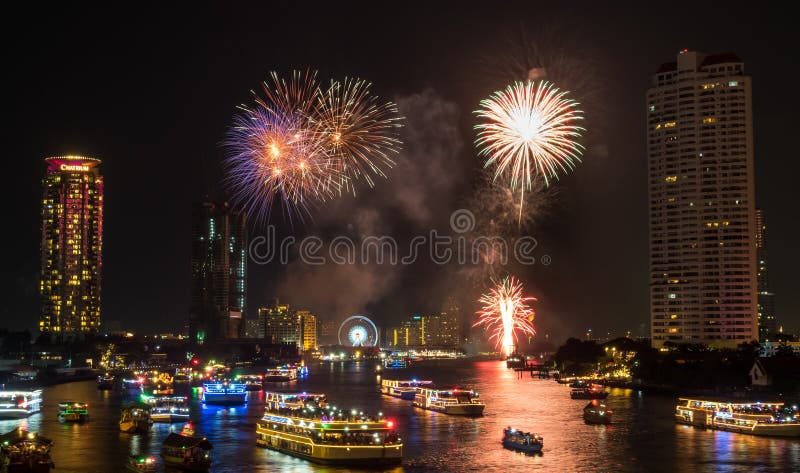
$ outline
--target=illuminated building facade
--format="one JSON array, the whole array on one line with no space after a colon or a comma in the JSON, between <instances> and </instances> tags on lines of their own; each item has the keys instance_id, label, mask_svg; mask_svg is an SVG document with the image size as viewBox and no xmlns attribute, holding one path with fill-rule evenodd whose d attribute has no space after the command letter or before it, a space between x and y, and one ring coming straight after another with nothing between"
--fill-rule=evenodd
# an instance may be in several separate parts
<instances>
[{"instance_id":1,"label":"illuminated building facade","mask_svg":"<svg viewBox=\"0 0 800 473\"><path fill-rule=\"evenodd\" d=\"M428 318L421 315L413 315L407 320L406 320L398 327L393 328L390 337L390 345L401 348L420 347L426 345L426 340L428 329Z\"/></svg>"},{"instance_id":2,"label":"illuminated building facade","mask_svg":"<svg viewBox=\"0 0 800 473\"><path fill-rule=\"evenodd\" d=\"M314 350L318 348L317 334L317 318L310 311L297 311L297 314L300 320L302 331L302 338L303 342L302 349L306 351Z\"/></svg>"},{"instance_id":3,"label":"illuminated building facade","mask_svg":"<svg viewBox=\"0 0 800 473\"><path fill-rule=\"evenodd\" d=\"M745 74L743 61L733 54L707 54L685 50L678 54L676 61L662 65L653 77L652 87L647 90L647 135L650 239L650 279L651 340L654 347L661 348L666 342L703 344L733 347L741 343L758 339L754 189L753 168L753 136L751 78Z\"/></svg>"},{"instance_id":4,"label":"illuminated building facade","mask_svg":"<svg viewBox=\"0 0 800 473\"><path fill-rule=\"evenodd\" d=\"M756 209L756 234L757 272L757 288L758 292L757 301L759 336L759 340L763 342L770 341L777 332L777 322L775 314L775 295L770 290L768 271L767 230L767 220L762 209Z\"/></svg>"},{"instance_id":5,"label":"illuminated building facade","mask_svg":"<svg viewBox=\"0 0 800 473\"><path fill-rule=\"evenodd\" d=\"M99 331L101 319L101 280L102 258L103 202L103 178L100 173L100 160L78 156L48 157L46 175L43 181L40 295L42 299L42 309L38 330L60 338Z\"/></svg>"},{"instance_id":6,"label":"illuminated building facade","mask_svg":"<svg viewBox=\"0 0 800 473\"><path fill-rule=\"evenodd\" d=\"M264 338L268 343L277 344L293 344L303 351L313 350L317 348L317 318L311 312L303 310L292 310L288 304L282 304L276 299L271 306L259 308L258 313L259 321L263 329Z\"/></svg>"},{"instance_id":7,"label":"illuminated building facade","mask_svg":"<svg viewBox=\"0 0 800 473\"><path fill-rule=\"evenodd\" d=\"M244 336L246 306L247 250L246 219L244 215L233 211L227 203L205 202L194 204L192 214L192 295L190 313L190 336L192 341L199 344Z\"/></svg>"}]
</instances>

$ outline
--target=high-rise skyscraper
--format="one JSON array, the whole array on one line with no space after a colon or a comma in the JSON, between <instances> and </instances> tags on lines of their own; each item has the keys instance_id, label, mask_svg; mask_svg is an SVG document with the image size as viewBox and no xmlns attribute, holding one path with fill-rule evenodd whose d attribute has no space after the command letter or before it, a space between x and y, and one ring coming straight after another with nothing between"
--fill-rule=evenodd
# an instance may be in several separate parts
<instances>
[{"instance_id":1,"label":"high-rise skyscraper","mask_svg":"<svg viewBox=\"0 0 800 473\"><path fill-rule=\"evenodd\" d=\"M647 92L647 121L650 234L650 296L652 345L661 348L665 342L686 343L703 343L716 346L731 346L757 339L755 219L753 165L753 136L751 78L745 74L743 61L734 54L707 54L685 50L678 54L676 61L662 65L653 77L652 86Z\"/></svg>"},{"instance_id":2,"label":"high-rise skyscraper","mask_svg":"<svg viewBox=\"0 0 800 473\"><path fill-rule=\"evenodd\" d=\"M77 334L98 332L100 327L101 297L103 194L103 178L99 171L100 160L78 156L48 157L46 175L43 181L41 261L40 293L42 298L42 310L39 325L40 332L53 334L58 338Z\"/></svg>"},{"instance_id":3,"label":"high-rise skyscraper","mask_svg":"<svg viewBox=\"0 0 800 473\"><path fill-rule=\"evenodd\" d=\"M247 236L245 216L232 210L227 203L206 201L194 205L192 215L192 296L190 312L190 337L195 343L213 342L223 339L243 337L246 299L247 255Z\"/></svg>"},{"instance_id":4,"label":"high-rise skyscraper","mask_svg":"<svg viewBox=\"0 0 800 473\"><path fill-rule=\"evenodd\" d=\"M309 351L317 349L318 345L317 338L317 318L310 311L302 310L298 310L297 314L300 320L300 324L302 331L302 347L303 351Z\"/></svg>"},{"instance_id":5,"label":"high-rise skyscraper","mask_svg":"<svg viewBox=\"0 0 800 473\"><path fill-rule=\"evenodd\" d=\"M758 293L757 300L759 335L759 341L771 341L771 339L777 332L777 322L775 314L775 295L770 290L768 274L767 225L767 220L762 209L756 209L756 235L755 233L757 260L757 287Z\"/></svg>"}]
</instances>

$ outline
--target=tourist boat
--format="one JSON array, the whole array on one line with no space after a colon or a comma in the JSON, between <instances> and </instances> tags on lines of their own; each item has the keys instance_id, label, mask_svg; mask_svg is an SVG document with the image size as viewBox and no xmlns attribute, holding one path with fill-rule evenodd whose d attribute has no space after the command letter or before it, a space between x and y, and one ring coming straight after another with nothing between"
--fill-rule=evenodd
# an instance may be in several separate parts
<instances>
[{"instance_id":1,"label":"tourist boat","mask_svg":"<svg viewBox=\"0 0 800 473\"><path fill-rule=\"evenodd\" d=\"M126 465L126 470L136 472L146 473L157 472L157 461L155 457L148 457L134 456L132 455L128 457L128 461Z\"/></svg>"},{"instance_id":2,"label":"tourist boat","mask_svg":"<svg viewBox=\"0 0 800 473\"><path fill-rule=\"evenodd\" d=\"M243 375L238 377L237 381L244 384L247 391L259 391L263 390L263 376L259 375Z\"/></svg>"},{"instance_id":3,"label":"tourist boat","mask_svg":"<svg viewBox=\"0 0 800 473\"><path fill-rule=\"evenodd\" d=\"M244 384L236 383L225 382L219 382L203 383L203 389L202 402L206 404L219 405L238 405L245 404L247 400L247 391Z\"/></svg>"},{"instance_id":4,"label":"tourist boat","mask_svg":"<svg viewBox=\"0 0 800 473\"><path fill-rule=\"evenodd\" d=\"M389 369L404 369L408 368L411 364L410 358L406 357L387 357L384 362L384 368Z\"/></svg>"},{"instance_id":5,"label":"tourist boat","mask_svg":"<svg viewBox=\"0 0 800 473\"><path fill-rule=\"evenodd\" d=\"M149 432L153 422L150 416L150 406L144 403L138 402L132 402L123 408L121 418L119 422L120 431L127 433L145 433Z\"/></svg>"},{"instance_id":6,"label":"tourist boat","mask_svg":"<svg viewBox=\"0 0 800 473\"><path fill-rule=\"evenodd\" d=\"M785 406L782 402L736 402L699 399L680 398L676 407L675 418L676 422L700 427L755 435L785 437L800 437L800 419L797 408Z\"/></svg>"},{"instance_id":7,"label":"tourist boat","mask_svg":"<svg viewBox=\"0 0 800 473\"><path fill-rule=\"evenodd\" d=\"M88 407L88 403L72 401L64 401L59 403L58 408L58 420L64 422L83 422L88 420L89 416Z\"/></svg>"},{"instance_id":8,"label":"tourist boat","mask_svg":"<svg viewBox=\"0 0 800 473\"><path fill-rule=\"evenodd\" d=\"M414 400L418 387L432 387L433 383L432 381L424 380L418 380L414 379L410 380L389 380L385 379L381 381L381 392L384 394L406 400Z\"/></svg>"},{"instance_id":9,"label":"tourist boat","mask_svg":"<svg viewBox=\"0 0 800 473\"><path fill-rule=\"evenodd\" d=\"M0 419L11 419L27 417L40 411L41 407L41 390L33 391L0 391Z\"/></svg>"},{"instance_id":10,"label":"tourist boat","mask_svg":"<svg viewBox=\"0 0 800 473\"><path fill-rule=\"evenodd\" d=\"M97 381L97 389L102 390L109 390L113 389L116 377L108 373L104 375L98 376Z\"/></svg>"},{"instance_id":11,"label":"tourist boat","mask_svg":"<svg viewBox=\"0 0 800 473\"><path fill-rule=\"evenodd\" d=\"M188 404L188 398L184 396L143 396L146 403L151 406L150 412L150 416L153 422L165 423L184 422L189 421L190 411Z\"/></svg>"},{"instance_id":12,"label":"tourist boat","mask_svg":"<svg viewBox=\"0 0 800 473\"><path fill-rule=\"evenodd\" d=\"M361 465L372 469L381 465L402 463L403 443L395 431L394 421L380 417L371 419L355 411L346 412L327 406L325 394L293 393L266 393L266 407L264 416L257 424L257 445L317 463L344 465Z\"/></svg>"},{"instance_id":13,"label":"tourist boat","mask_svg":"<svg viewBox=\"0 0 800 473\"><path fill-rule=\"evenodd\" d=\"M416 393L412 404L417 407L453 415L482 416L485 405L479 398L479 394L471 390L466 390L455 388L451 390L439 390L421 387L416 389Z\"/></svg>"},{"instance_id":14,"label":"tourist boat","mask_svg":"<svg viewBox=\"0 0 800 473\"><path fill-rule=\"evenodd\" d=\"M591 424L610 424L612 421L612 417L613 411L607 408L605 404L597 400L593 400L585 406L583 410L583 417L585 422Z\"/></svg>"},{"instance_id":15,"label":"tourist boat","mask_svg":"<svg viewBox=\"0 0 800 473\"><path fill-rule=\"evenodd\" d=\"M573 399L603 399L607 398L608 394L601 385L592 385L581 388L574 388L571 390L570 397Z\"/></svg>"},{"instance_id":16,"label":"tourist boat","mask_svg":"<svg viewBox=\"0 0 800 473\"><path fill-rule=\"evenodd\" d=\"M178 469L184 471L194 471L198 472L207 471L210 467L212 462L210 452L212 448L212 444L204 437L195 436L194 430L190 424L187 424L181 433L170 433L162 444L161 456L166 466Z\"/></svg>"},{"instance_id":17,"label":"tourist boat","mask_svg":"<svg viewBox=\"0 0 800 473\"><path fill-rule=\"evenodd\" d=\"M279 368L268 370L264 377L264 381L269 382L287 382L295 380L298 378L298 371L296 368L283 367Z\"/></svg>"},{"instance_id":18,"label":"tourist boat","mask_svg":"<svg viewBox=\"0 0 800 473\"><path fill-rule=\"evenodd\" d=\"M506 448L521 452L528 454L536 454L541 453L543 446L543 437L528 432L524 432L510 427L503 430L503 437L501 441L502 445Z\"/></svg>"},{"instance_id":19,"label":"tourist boat","mask_svg":"<svg viewBox=\"0 0 800 473\"><path fill-rule=\"evenodd\" d=\"M50 456L50 452L53 442L49 439L19 428L0 436L0 468L3 472L12 473L20 472L47 473L55 466Z\"/></svg>"}]
</instances>

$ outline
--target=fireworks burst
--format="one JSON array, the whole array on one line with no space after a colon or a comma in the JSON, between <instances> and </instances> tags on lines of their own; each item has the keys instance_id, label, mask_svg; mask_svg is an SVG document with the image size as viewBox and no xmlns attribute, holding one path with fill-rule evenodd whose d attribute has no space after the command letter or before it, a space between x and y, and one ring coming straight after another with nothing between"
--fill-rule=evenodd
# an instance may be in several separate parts
<instances>
[{"instance_id":1,"label":"fireworks burst","mask_svg":"<svg viewBox=\"0 0 800 473\"><path fill-rule=\"evenodd\" d=\"M531 336L535 335L533 320L536 313L527 305L528 301L537 301L532 297L524 297L522 284L513 277L506 277L487 293L478 300L484 306L477 312L479 319L472 327L484 326L489 334L489 340L495 340L495 346L501 349L507 357L512 353L516 344L518 331Z\"/></svg>"},{"instance_id":2,"label":"fireworks burst","mask_svg":"<svg viewBox=\"0 0 800 473\"><path fill-rule=\"evenodd\" d=\"M231 191L234 204L244 209L257 220L267 219L276 200L281 203L288 216L308 214L315 204L340 196L344 190L355 193L355 183L363 178L372 187L375 183L371 175L385 176L384 170L395 164L389 155L399 152L401 143L396 134L401 121L393 102L383 102L370 92L370 84L357 79L346 79L342 82L333 81L325 92L319 86L315 72L295 72L286 81L273 72L263 84L261 96L254 91L254 106L240 106L226 137L225 183Z\"/></svg>"},{"instance_id":3,"label":"fireworks burst","mask_svg":"<svg viewBox=\"0 0 800 473\"><path fill-rule=\"evenodd\" d=\"M401 125L396 104L389 102L383 103L370 92L371 83L347 77L343 82L334 81L320 97L314 116L318 131L335 169L340 173L342 187L354 193L356 189L352 184L363 178L371 188L375 186L373 176L386 177L383 169L389 169L395 164L392 155L398 153L401 143L397 136L398 129Z\"/></svg>"},{"instance_id":4,"label":"fireworks burst","mask_svg":"<svg viewBox=\"0 0 800 473\"><path fill-rule=\"evenodd\" d=\"M532 190L535 175L542 176L547 187L550 179L558 178L560 172L571 171L580 160L584 147L577 141L585 129L576 123L584 119L577 102L567 97L567 92L560 90L547 81L528 80L510 85L503 91L497 91L488 99L481 101L480 108L474 113L484 121L474 126L478 132L476 143L479 148L479 155L486 157L485 167L496 165L495 178L508 173L512 192L520 188L520 207L518 220L521 224L525 189Z\"/></svg>"}]
</instances>

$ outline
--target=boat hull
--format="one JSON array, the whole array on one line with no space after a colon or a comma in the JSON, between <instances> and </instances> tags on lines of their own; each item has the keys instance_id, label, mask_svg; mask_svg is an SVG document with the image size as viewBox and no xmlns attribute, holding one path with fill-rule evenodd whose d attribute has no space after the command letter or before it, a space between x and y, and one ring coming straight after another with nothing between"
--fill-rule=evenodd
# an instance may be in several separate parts
<instances>
[{"instance_id":1,"label":"boat hull","mask_svg":"<svg viewBox=\"0 0 800 473\"><path fill-rule=\"evenodd\" d=\"M256 441L258 446L307 460L314 463L329 465L363 466L368 467L401 464L403 455L403 445L376 447L342 446L318 445L311 445L304 443L293 442L259 428L259 435Z\"/></svg>"},{"instance_id":2,"label":"boat hull","mask_svg":"<svg viewBox=\"0 0 800 473\"><path fill-rule=\"evenodd\" d=\"M246 403L246 393L232 393L228 394L204 394L203 399L203 403L210 405L242 405Z\"/></svg>"},{"instance_id":3,"label":"boat hull","mask_svg":"<svg viewBox=\"0 0 800 473\"><path fill-rule=\"evenodd\" d=\"M148 433L150 430L150 424L146 422L140 422L122 421L119 423L120 431L127 433Z\"/></svg>"},{"instance_id":4,"label":"boat hull","mask_svg":"<svg viewBox=\"0 0 800 473\"><path fill-rule=\"evenodd\" d=\"M26 418L34 414L39 412L39 410L15 409L0 409L0 420L5 419L17 419Z\"/></svg>"},{"instance_id":5,"label":"boat hull","mask_svg":"<svg viewBox=\"0 0 800 473\"><path fill-rule=\"evenodd\" d=\"M599 393L571 393L571 398L574 399L588 400L595 399L605 399L608 397L608 393L604 392Z\"/></svg>"},{"instance_id":6,"label":"boat hull","mask_svg":"<svg viewBox=\"0 0 800 473\"><path fill-rule=\"evenodd\" d=\"M600 416L601 415L585 414L583 415L584 421L588 424L597 424L604 425L611 424L612 420L610 416L606 415Z\"/></svg>"},{"instance_id":7,"label":"boat hull","mask_svg":"<svg viewBox=\"0 0 800 473\"><path fill-rule=\"evenodd\" d=\"M185 463L183 457L169 455L162 453L161 456L164 462L165 466L181 470L182 471L188 471L201 472L208 471L211 465L211 461L205 462L194 461Z\"/></svg>"},{"instance_id":8,"label":"boat hull","mask_svg":"<svg viewBox=\"0 0 800 473\"><path fill-rule=\"evenodd\" d=\"M505 448L527 454L537 454L542 452L543 445L535 443L527 445L522 445L514 442L503 440L502 444Z\"/></svg>"},{"instance_id":9,"label":"boat hull","mask_svg":"<svg viewBox=\"0 0 800 473\"><path fill-rule=\"evenodd\" d=\"M188 414L180 414L169 413L165 414L151 414L151 418L153 422L162 423L168 423L187 422L190 417Z\"/></svg>"},{"instance_id":10,"label":"boat hull","mask_svg":"<svg viewBox=\"0 0 800 473\"><path fill-rule=\"evenodd\" d=\"M288 376L278 376L272 375L274 376L265 376L264 379L265 382L287 382L292 381L292 378Z\"/></svg>"},{"instance_id":11,"label":"boat hull","mask_svg":"<svg viewBox=\"0 0 800 473\"><path fill-rule=\"evenodd\" d=\"M67 414L59 414L58 418L60 421L68 423L78 423L87 421L89 417L88 414L80 414L71 413Z\"/></svg>"}]
</instances>

